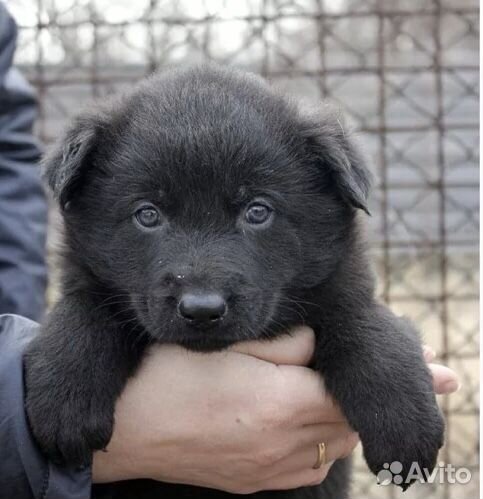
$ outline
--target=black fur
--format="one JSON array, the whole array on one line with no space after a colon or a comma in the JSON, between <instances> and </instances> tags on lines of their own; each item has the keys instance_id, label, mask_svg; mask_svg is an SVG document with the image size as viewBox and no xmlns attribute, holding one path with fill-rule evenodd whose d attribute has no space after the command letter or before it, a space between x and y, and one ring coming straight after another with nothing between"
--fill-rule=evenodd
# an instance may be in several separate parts
<instances>
[{"instance_id":1,"label":"black fur","mask_svg":"<svg viewBox=\"0 0 483 499\"><path fill-rule=\"evenodd\" d=\"M443 423L415 329L374 299L374 284L358 209L366 210L370 176L364 162L334 115L325 109L309 116L257 77L211 66L162 73L146 80L126 96L81 115L43 164L45 177L64 213L66 250L63 261L62 295L26 354L27 411L32 429L43 450L52 458L74 464L89 464L93 450L105 448L112 434L114 404L129 376L133 374L146 346L153 341L175 343L197 351L219 350L239 341L276 336L302 321L314 329L317 337L315 366L361 439L368 466L376 474L386 462L401 461L406 473L413 461L432 470L443 441ZM217 290L227 299L229 314L210 329L190 326L176 314L176 304L183 289ZM224 497L228 494L190 487L144 482L133 482L94 489L97 497ZM287 492L258 493L255 497L306 498L346 498L348 467L342 462L335 466L322 486ZM246 206L256 198L273 207L272 218L263 226L249 225L244 218ZM152 230L140 227L133 214L146 201L161 211L163 223Z\"/></svg>"}]
</instances>

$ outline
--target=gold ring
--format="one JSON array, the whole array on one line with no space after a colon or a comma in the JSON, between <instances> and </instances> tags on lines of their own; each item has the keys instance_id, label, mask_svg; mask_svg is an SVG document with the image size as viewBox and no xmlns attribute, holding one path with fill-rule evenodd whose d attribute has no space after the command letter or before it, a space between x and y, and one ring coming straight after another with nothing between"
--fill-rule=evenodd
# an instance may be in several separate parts
<instances>
[{"instance_id":1,"label":"gold ring","mask_svg":"<svg viewBox=\"0 0 483 499\"><path fill-rule=\"evenodd\" d=\"M326 463L326 444L322 442L317 444L318 454L316 462L313 467L313 469L319 469L320 467Z\"/></svg>"}]
</instances>

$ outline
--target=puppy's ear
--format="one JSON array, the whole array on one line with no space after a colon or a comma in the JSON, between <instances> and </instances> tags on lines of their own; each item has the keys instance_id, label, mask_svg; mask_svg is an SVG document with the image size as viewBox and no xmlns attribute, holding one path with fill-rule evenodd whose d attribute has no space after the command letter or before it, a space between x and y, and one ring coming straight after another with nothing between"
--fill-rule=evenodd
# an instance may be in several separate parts
<instances>
[{"instance_id":1,"label":"puppy's ear","mask_svg":"<svg viewBox=\"0 0 483 499\"><path fill-rule=\"evenodd\" d=\"M65 135L47 154L42 162L42 171L43 177L52 191L54 198L63 210L66 209L87 170L91 167L93 153L97 145L100 122L99 118L95 116L84 115L77 118Z\"/></svg>"},{"instance_id":2,"label":"puppy's ear","mask_svg":"<svg viewBox=\"0 0 483 499\"><path fill-rule=\"evenodd\" d=\"M352 138L347 135L339 118L333 112L325 110L323 114L312 115L304 121L303 135L308 139L311 149L315 155L317 165L321 168L324 174L328 174L329 178L334 185L341 198L356 208L363 209L369 216L368 199L373 177L367 166L363 156Z\"/></svg>"}]
</instances>

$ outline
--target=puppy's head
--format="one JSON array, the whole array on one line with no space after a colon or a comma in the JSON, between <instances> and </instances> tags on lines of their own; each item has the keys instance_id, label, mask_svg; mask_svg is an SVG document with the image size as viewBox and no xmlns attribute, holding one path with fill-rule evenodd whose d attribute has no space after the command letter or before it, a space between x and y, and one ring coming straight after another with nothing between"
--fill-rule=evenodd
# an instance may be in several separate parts
<instances>
[{"instance_id":1,"label":"puppy's head","mask_svg":"<svg viewBox=\"0 0 483 499\"><path fill-rule=\"evenodd\" d=\"M344 256L357 209L366 210L370 175L335 117L320 112L308 117L256 77L210 66L164 73L148 79L123 98L78 118L61 142L44 161L44 175L62 209L70 258L88 275L136 313L138 320L153 338L201 350L220 349L236 341L267 336L300 314L292 294L325 281Z\"/></svg>"}]
</instances>

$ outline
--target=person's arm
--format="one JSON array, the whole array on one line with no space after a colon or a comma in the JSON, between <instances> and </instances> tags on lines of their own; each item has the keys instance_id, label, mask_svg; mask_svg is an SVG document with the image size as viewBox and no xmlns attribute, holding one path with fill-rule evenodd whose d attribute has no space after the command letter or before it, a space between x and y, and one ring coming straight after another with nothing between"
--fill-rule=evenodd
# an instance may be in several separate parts
<instances>
[{"instance_id":1,"label":"person's arm","mask_svg":"<svg viewBox=\"0 0 483 499\"><path fill-rule=\"evenodd\" d=\"M0 315L0 499L87 499L90 495L91 480L90 469L74 470L66 468L59 468L46 460L38 448L31 435L26 419L24 404L23 369L22 358L25 346L37 333L38 325L30 320L15 315Z\"/></svg>"},{"instance_id":2,"label":"person's arm","mask_svg":"<svg viewBox=\"0 0 483 499\"><path fill-rule=\"evenodd\" d=\"M16 42L16 25L3 4L0 1L0 313L14 313L38 320L43 313L47 275L45 257L46 214L47 212L46 201L41 184L38 163L40 156L40 148L32 133L32 129L36 114L36 104L33 90L18 71L11 66Z\"/></svg>"}]
</instances>

